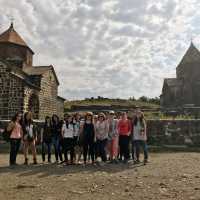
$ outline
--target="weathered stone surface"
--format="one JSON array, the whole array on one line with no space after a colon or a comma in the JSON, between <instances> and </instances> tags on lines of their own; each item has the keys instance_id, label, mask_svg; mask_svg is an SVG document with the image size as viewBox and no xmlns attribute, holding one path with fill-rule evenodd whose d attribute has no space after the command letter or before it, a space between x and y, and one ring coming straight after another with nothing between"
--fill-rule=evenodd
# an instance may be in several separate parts
<instances>
[{"instance_id":1,"label":"weathered stone surface","mask_svg":"<svg viewBox=\"0 0 200 200\"><path fill-rule=\"evenodd\" d=\"M148 139L150 144L161 145L165 144L174 145L200 145L200 120L148 120L147 123L147 129Z\"/></svg>"}]
</instances>

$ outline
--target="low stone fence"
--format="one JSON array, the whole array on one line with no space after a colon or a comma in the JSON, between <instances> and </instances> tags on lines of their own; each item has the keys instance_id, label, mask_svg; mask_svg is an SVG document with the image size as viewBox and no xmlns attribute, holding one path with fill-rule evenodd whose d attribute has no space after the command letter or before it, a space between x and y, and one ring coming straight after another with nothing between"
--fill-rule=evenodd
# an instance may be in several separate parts
<instances>
[{"instance_id":1,"label":"low stone fence","mask_svg":"<svg viewBox=\"0 0 200 200\"><path fill-rule=\"evenodd\" d=\"M148 120L147 123L147 132L148 136L149 144L156 145L181 145L196 146L200 146L200 119L195 119L193 120Z\"/></svg>"},{"instance_id":2,"label":"low stone fence","mask_svg":"<svg viewBox=\"0 0 200 200\"><path fill-rule=\"evenodd\" d=\"M193 119L195 120L148 120L147 123L147 127L148 143L151 145L158 145L156 146L163 145L181 145L196 146L200 146L200 118L199 120ZM37 124L38 130L39 133L44 122L43 121L36 121L33 123ZM2 129L7 126L8 121L1 121L0 119L0 129Z\"/></svg>"}]
</instances>

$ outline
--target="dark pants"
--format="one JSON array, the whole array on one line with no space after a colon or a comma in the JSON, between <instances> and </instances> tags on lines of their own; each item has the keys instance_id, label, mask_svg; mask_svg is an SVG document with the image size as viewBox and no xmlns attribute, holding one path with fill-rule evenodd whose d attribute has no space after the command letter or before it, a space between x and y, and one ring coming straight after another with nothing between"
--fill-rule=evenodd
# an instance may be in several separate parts
<instances>
[{"instance_id":1,"label":"dark pants","mask_svg":"<svg viewBox=\"0 0 200 200\"><path fill-rule=\"evenodd\" d=\"M63 160L62 157L62 153L61 146L59 138L53 137L52 139L52 143L54 147L54 149L56 161L58 161L58 157L59 157L61 162Z\"/></svg>"},{"instance_id":2,"label":"dark pants","mask_svg":"<svg viewBox=\"0 0 200 200\"><path fill-rule=\"evenodd\" d=\"M21 141L21 139L10 139L10 165L12 165L16 164L16 158L20 147Z\"/></svg>"},{"instance_id":3,"label":"dark pants","mask_svg":"<svg viewBox=\"0 0 200 200\"><path fill-rule=\"evenodd\" d=\"M87 138L85 138L83 142L83 152L84 162L86 162L87 158L87 154L89 157L90 155L93 162L94 160L94 143L93 139ZM89 149L89 153L88 151Z\"/></svg>"},{"instance_id":4,"label":"dark pants","mask_svg":"<svg viewBox=\"0 0 200 200\"><path fill-rule=\"evenodd\" d=\"M42 159L44 163L45 159L45 149L47 146L48 158L48 162L51 162L51 147L52 143L51 142L43 141L42 146Z\"/></svg>"},{"instance_id":5,"label":"dark pants","mask_svg":"<svg viewBox=\"0 0 200 200\"><path fill-rule=\"evenodd\" d=\"M148 150L146 141L140 140L134 140L132 143L132 157L134 161L135 159L135 153L136 155L136 160L140 161L139 160L140 154L140 147L142 147L144 154L144 159L147 160L148 158Z\"/></svg>"},{"instance_id":6,"label":"dark pants","mask_svg":"<svg viewBox=\"0 0 200 200\"><path fill-rule=\"evenodd\" d=\"M74 152L74 142L73 138L64 138L63 140L64 150L64 154L65 162L68 162L68 152L70 152L70 158L71 162L73 162Z\"/></svg>"},{"instance_id":7,"label":"dark pants","mask_svg":"<svg viewBox=\"0 0 200 200\"><path fill-rule=\"evenodd\" d=\"M129 158L129 136L124 135L120 135L119 138L120 155L121 160L123 156L124 158L124 160L128 160Z\"/></svg>"},{"instance_id":8,"label":"dark pants","mask_svg":"<svg viewBox=\"0 0 200 200\"><path fill-rule=\"evenodd\" d=\"M106 150L105 147L106 149L107 139L103 139L105 140L97 140L96 143L96 159L99 155L104 163L105 161L106 163L107 158L106 154Z\"/></svg>"}]
</instances>

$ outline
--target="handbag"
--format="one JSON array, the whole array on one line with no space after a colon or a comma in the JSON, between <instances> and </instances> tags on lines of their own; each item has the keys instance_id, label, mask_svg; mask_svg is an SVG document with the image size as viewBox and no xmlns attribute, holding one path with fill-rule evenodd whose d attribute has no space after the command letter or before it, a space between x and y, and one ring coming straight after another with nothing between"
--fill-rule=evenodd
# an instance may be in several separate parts
<instances>
[{"instance_id":1,"label":"handbag","mask_svg":"<svg viewBox=\"0 0 200 200\"><path fill-rule=\"evenodd\" d=\"M2 136L4 141L9 142L10 141L10 137L12 132L12 129L11 131L7 131L7 129L6 127L2 133Z\"/></svg>"}]
</instances>

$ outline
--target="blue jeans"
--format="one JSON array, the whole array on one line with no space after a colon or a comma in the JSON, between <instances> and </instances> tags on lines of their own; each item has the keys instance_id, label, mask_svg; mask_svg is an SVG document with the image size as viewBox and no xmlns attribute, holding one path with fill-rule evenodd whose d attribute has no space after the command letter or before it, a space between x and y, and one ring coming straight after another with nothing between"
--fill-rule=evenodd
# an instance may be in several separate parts
<instances>
[{"instance_id":1,"label":"blue jeans","mask_svg":"<svg viewBox=\"0 0 200 200\"><path fill-rule=\"evenodd\" d=\"M106 154L106 150L105 147L106 149L107 139L103 139L105 140L97 140L96 143L96 159L99 155L104 163L105 161L106 163L107 158Z\"/></svg>"},{"instance_id":2,"label":"blue jeans","mask_svg":"<svg viewBox=\"0 0 200 200\"><path fill-rule=\"evenodd\" d=\"M51 142L47 142L43 141L42 144L42 159L44 163L45 159L45 149L47 146L48 158L48 162L51 162L51 147L52 143Z\"/></svg>"},{"instance_id":3,"label":"blue jeans","mask_svg":"<svg viewBox=\"0 0 200 200\"><path fill-rule=\"evenodd\" d=\"M129 150L129 142L130 142L129 138L130 140L129 136L124 135L120 135L119 138L120 155L121 160L123 156L125 161L126 161L128 160L130 156L129 153L130 155Z\"/></svg>"},{"instance_id":4,"label":"blue jeans","mask_svg":"<svg viewBox=\"0 0 200 200\"><path fill-rule=\"evenodd\" d=\"M20 147L21 141L21 139L10 139L10 165L12 165L16 164L16 158Z\"/></svg>"},{"instance_id":5,"label":"blue jeans","mask_svg":"<svg viewBox=\"0 0 200 200\"><path fill-rule=\"evenodd\" d=\"M60 161L63 161L62 157L62 153L61 146L59 138L53 137L52 139L52 143L54 147L54 149L56 161L58 161L58 157L59 155Z\"/></svg>"},{"instance_id":6,"label":"blue jeans","mask_svg":"<svg viewBox=\"0 0 200 200\"><path fill-rule=\"evenodd\" d=\"M144 159L147 160L148 158L148 149L146 141L140 140L134 140L132 143L132 159L135 160L135 153L136 155L136 160L139 160L140 154L140 147L144 148L143 149L144 155Z\"/></svg>"}]
</instances>

